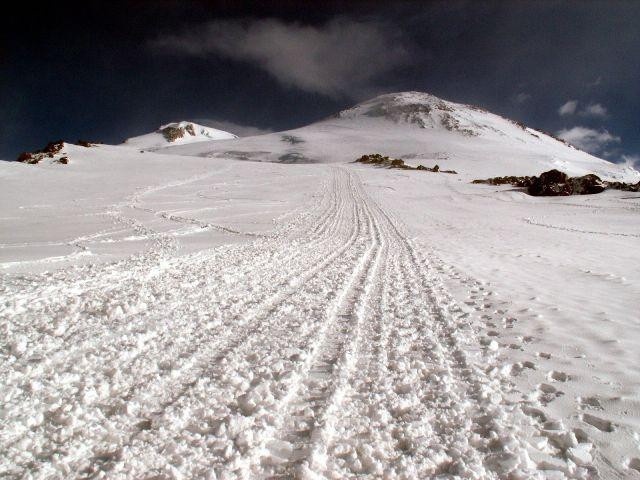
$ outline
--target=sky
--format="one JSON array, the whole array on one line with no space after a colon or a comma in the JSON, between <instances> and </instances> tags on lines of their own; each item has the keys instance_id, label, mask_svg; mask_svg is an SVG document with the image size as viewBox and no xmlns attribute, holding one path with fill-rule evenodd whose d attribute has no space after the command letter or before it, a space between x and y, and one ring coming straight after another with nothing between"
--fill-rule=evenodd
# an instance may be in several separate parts
<instances>
[{"instance_id":1,"label":"sky","mask_svg":"<svg viewBox=\"0 0 640 480\"><path fill-rule=\"evenodd\" d=\"M113 143L157 129L161 124L181 120L198 121L243 135L288 129L309 124L378 94L410 90L424 91L449 100L477 105L532 127L555 133L581 148L613 161L640 164L640 1L493 2L464 1L434 2L323 1L319 7L310 2L182 1L86 2L52 2L47 6L25 1L4 13L0 33L0 159L12 160L22 151L40 148L49 141L80 139Z\"/></svg>"}]
</instances>

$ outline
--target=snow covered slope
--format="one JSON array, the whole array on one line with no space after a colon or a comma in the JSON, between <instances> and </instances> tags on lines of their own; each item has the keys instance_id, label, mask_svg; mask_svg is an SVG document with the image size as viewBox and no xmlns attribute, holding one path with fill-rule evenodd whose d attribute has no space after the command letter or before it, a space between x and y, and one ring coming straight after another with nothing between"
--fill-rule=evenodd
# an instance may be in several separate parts
<instances>
[{"instance_id":1,"label":"snow covered slope","mask_svg":"<svg viewBox=\"0 0 640 480\"><path fill-rule=\"evenodd\" d=\"M595 157L552 137L476 107L449 102L425 93L415 91L383 95L341 112L333 117L295 130L220 142L203 142L196 145L177 146L165 149L166 153L289 163L312 163L351 162L364 153L377 153L405 159L409 163L423 163L429 167L434 164L479 178L500 175L535 175L555 167L571 175L595 173L605 179L635 181L640 180L640 174L634 170Z\"/></svg>"},{"instance_id":2,"label":"snow covered slope","mask_svg":"<svg viewBox=\"0 0 640 480\"><path fill-rule=\"evenodd\" d=\"M139 149L152 151L160 149L169 145L181 145L207 141L212 141L237 138L237 136L228 132L204 126L192 122L183 121L166 124L162 126L155 132L150 133L130 138L125 141L124 145L131 146Z\"/></svg>"},{"instance_id":3,"label":"snow covered slope","mask_svg":"<svg viewBox=\"0 0 640 480\"><path fill-rule=\"evenodd\" d=\"M601 168L604 176L635 175L495 116L463 106L440 106L434 97L410 95L367 102L309 127L259 138L218 140L145 151L125 145L62 146L68 165L49 159L36 165L0 161L0 477L41 479L220 478L346 478L583 479L640 479L640 325L636 314L640 288L640 197L620 190L575 197L532 197L508 187L470 184L473 177L504 173L534 173L563 158L570 172ZM371 150L460 170L460 175L378 168L350 162Z\"/></svg>"}]
</instances>

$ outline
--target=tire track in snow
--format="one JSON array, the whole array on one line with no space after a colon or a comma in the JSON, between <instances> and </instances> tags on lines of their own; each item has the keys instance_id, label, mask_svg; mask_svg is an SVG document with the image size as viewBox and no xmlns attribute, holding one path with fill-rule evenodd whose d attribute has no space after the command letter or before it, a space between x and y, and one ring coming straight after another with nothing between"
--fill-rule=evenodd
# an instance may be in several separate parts
<instances>
[{"instance_id":1,"label":"tire track in snow","mask_svg":"<svg viewBox=\"0 0 640 480\"><path fill-rule=\"evenodd\" d=\"M413 288L421 292L430 313L433 345L428 352L435 352L434 359L444 373L437 381L442 385L434 385L430 392L446 392L446 396L440 396L430 407L435 413L433 424L440 437L440 460L440 465L423 472L420 476L444 473L479 478L502 478L507 475L515 475L538 478L540 471L552 471L570 478L591 478L597 474L589 462L579 459L577 464L571 461L582 452L592 447L562 427L562 423L543 415L540 423L539 410L531 407L529 400L517 400L518 392L514 391L510 378L513 366L502 362L499 356L499 346L480 342L474 333L467 317L448 292L428 258L418 250L406 236L401 234L392 218L382 211L395 231L408 260L403 278L409 280ZM536 448L540 438L548 438L553 448ZM427 451L415 457L428 458L439 458L433 451Z\"/></svg>"},{"instance_id":2,"label":"tire track in snow","mask_svg":"<svg viewBox=\"0 0 640 480\"><path fill-rule=\"evenodd\" d=\"M40 318L57 318L76 294L90 292L89 302L71 306L77 316L52 348L41 350L52 357L33 362L27 357L10 364L20 375L0 371L0 384L5 390L5 418L16 419L0 436L0 471L9 475L60 478L351 478L430 478L434 476L476 478L544 478L544 470L555 470L570 478L590 478L594 470L570 462L571 433L536 413L527 402L513 398L507 365L501 363L498 346L481 345L468 319L449 294L429 260L403 232L396 220L365 192L360 180L347 169L337 168L328 183L325 194L312 211L303 213L269 238L170 260L156 253L104 267L80 268L71 276L57 275L16 279L3 293L26 286L20 298L31 301L14 327L44 342L52 335ZM147 307L104 318L111 298L126 305L131 299L148 303ZM527 441L547 437L552 447L535 452ZM20 418L21 410L42 414ZM13 308L3 303L0 316Z\"/></svg>"},{"instance_id":3,"label":"tire track in snow","mask_svg":"<svg viewBox=\"0 0 640 480\"><path fill-rule=\"evenodd\" d=\"M361 323L367 311L372 281L376 276L384 250L377 226L367 206L363 203L369 235L374 235L366 242L370 244L353 271L347 283L339 294L327 320L319 331L310 354L300 370L295 373L294 387L280 404L275 414L274 425L262 431L256 444L249 454L243 475L264 476L265 472L259 470L261 465L272 469L268 475L294 476L308 457L317 456L314 451L319 445L316 439L326 437L332 417L337 409L355 363L356 352L359 348ZM361 196L359 186L355 185L353 199L360 202Z\"/></svg>"},{"instance_id":4,"label":"tire track in snow","mask_svg":"<svg viewBox=\"0 0 640 480\"><path fill-rule=\"evenodd\" d=\"M210 267L216 268L220 271L242 269L237 274L241 277L252 275L257 276L259 280L271 270L273 262L281 262L284 258L294 259L297 255L292 255L290 250L278 248L276 256L270 255L257 255L253 257L251 262L247 262L243 265L234 260L234 256L225 254L212 258ZM123 285L123 282L101 282L92 289L101 292L103 297L111 297L121 298L126 290L140 290L149 278L132 285ZM206 257L201 254L197 254L186 259L180 259L175 262L163 265L165 270L187 270L195 264L206 261ZM119 332L113 330L121 321L120 317L105 318L99 314L108 314L108 312L97 312L102 330L111 332L115 338ZM76 332L72 326L66 325L64 336L60 336L61 349L68 350ZM58 305L55 305L54 309L62 309L68 301L74 297L76 293L85 289L85 285L73 285L67 299L58 300ZM85 334L87 338L96 339L96 325L88 329L85 320L81 323L77 323L78 333ZM331 222L333 215L330 209L322 213L320 225L324 225ZM24 325L31 326L33 318L25 312L20 312ZM32 297L27 300L33 311L39 307L39 298ZM101 271L95 274L89 270L83 277L100 278L104 275ZM49 286L43 288L51 297L51 301L56 302L56 296ZM42 337L33 338L35 343L48 343L41 341L47 339L48 332L44 332ZM308 245L311 249L318 240L324 241L327 239L316 239L312 238ZM235 295L243 292L244 284L231 293ZM43 355L52 355L57 350L41 351ZM59 284L67 283L67 278L61 278ZM287 238L283 245L291 241ZM44 304L46 308L50 309L49 304ZM118 290L109 290L109 288L118 288ZM211 271L212 276L217 272ZM49 313L41 311L39 314ZM87 313L86 307L83 313ZM64 313L68 316L68 311Z\"/></svg>"},{"instance_id":5,"label":"tire track in snow","mask_svg":"<svg viewBox=\"0 0 640 480\"><path fill-rule=\"evenodd\" d=\"M250 349L248 350L253 350L253 344L257 343L259 349L260 342L263 341L268 340L268 334L265 338L263 335L256 335L250 343L248 347L243 348L243 350ZM352 201L351 204L354 212L358 212L359 208L356 202ZM360 228L354 232L353 238L354 240L358 238L360 232ZM287 338L284 338L284 344L285 346L289 343ZM320 280L326 282L331 279L323 278ZM176 417L176 412L174 411L170 413L172 413L172 417ZM273 350L273 339L272 344L268 347ZM230 369L233 365L233 362L229 362L230 364ZM140 451L135 454L140 456ZM337 256L341 256L339 251ZM215 392L215 388L211 391ZM254 359L253 361L259 361ZM358 222L359 225L361 222Z\"/></svg>"},{"instance_id":6,"label":"tire track in snow","mask_svg":"<svg viewBox=\"0 0 640 480\"><path fill-rule=\"evenodd\" d=\"M264 262L268 270L272 270L272 266L274 259L273 257L271 258L267 258L265 262ZM130 400L131 395L129 394L122 395L123 400ZM138 387L143 387L146 383L144 382L138 383ZM188 370L189 365L188 362L184 362L188 364L182 369ZM330 213L332 208L330 205L328 212ZM122 370L122 366L116 369L117 370ZM194 322L194 324L197 328L197 323ZM330 218L331 217L325 217L325 219ZM326 241L324 238L322 241ZM232 307L230 310L233 311ZM183 356L182 354L179 355Z\"/></svg>"},{"instance_id":7,"label":"tire track in snow","mask_svg":"<svg viewBox=\"0 0 640 480\"><path fill-rule=\"evenodd\" d=\"M269 336L271 321L268 317L275 309L276 306L262 315L258 315L252 314L247 316L252 317L258 328L246 335L233 335L238 338L237 344L243 339L247 337L247 341L240 346L243 351L253 349L255 344L259 348L260 343L268 340ZM293 284L293 290L283 296L283 302L290 302L288 296L305 284L312 278L317 277L322 270L333 263L342 256L345 250L350 247L359 236L360 227L356 224L357 228L352 230L352 234L348 242L341 248L330 254L325 260L315 267L313 271L309 273L308 278L301 278L294 282L289 282ZM188 384L183 391L174 399L163 407L163 412L157 416L158 420L164 416L164 411L170 410L182 397L185 394L195 386L195 384ZM238 351L234 349L234 343L217 354L216 363L226 361L226 357L231 354L238 356ZM345 227L352 223L346 215L343 222ZM351 202L353 212L357 211L356 202ZM173 414L176 411L171 410Z\"/></svg>"}]
</instances>

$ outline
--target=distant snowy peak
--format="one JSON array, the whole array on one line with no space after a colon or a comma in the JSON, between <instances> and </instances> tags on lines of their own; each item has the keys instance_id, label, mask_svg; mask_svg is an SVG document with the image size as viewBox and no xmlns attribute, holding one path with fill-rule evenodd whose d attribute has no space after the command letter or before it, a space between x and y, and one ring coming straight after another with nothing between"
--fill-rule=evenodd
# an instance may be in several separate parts
<instances>
[{"instance_id":1,"label":"distant snowy peak","mask_svg":"<svg viewBox=\"0 0 640 480\"><path fill-rule=\"evenodd\" d=\"M213 128L200 125L194 122L182 121L162 125L157 131L147 134L127 139L124 143L137 148L148 150L156 150L168 146L186 144L205 141L234 139L239 137L231 133Z\"/></svg>"},{"instance_id":2,"label":"distant snowy peak","mask_svg":"<svg viewBox=\"0 0 640 480\"><path fill-rule=\"evenodd\" d=\"M424 92L402 92L382 95L361 103L349 109L341 111L338 115L339 118L354 119L361 117L381 118L399 123L415 124L423 128L434 128L443 127L449 129L454 125L459 109L468 107L446 101Z\"/></svg>"},{"instance_id":3,"label":"distant snowy peak","mask_svg":"<svg viewBox=\"0 0 640 480\"><path fill-rule=\"evenodd\" d=\"M213 128L200 125L192 122L183 121L171 123L161 126L158 132L164 135L168 142L174 143L178 140L182 139L189 140L199 139L208 140L218 140L238 138L237 136L231 133Z\"/></svg>"},{"instance_id":4,"label":"distant snowy peak","mask_svg":"<svg viewBox=\"0 0 640 480\"><path fill-rule=\"evenodd\" d=\"M364 116L369 117L390 119L398 122L402 121L422 125L425 121L430 122L434 108L444 111L450 111L449 103L430 94L421 92L398 92L379 96L358 104L337 114L338 118L346 118L351 119Z\"/></svg>"},{"instance_id":5,"label":"distant snowy peak","mask_svg":"<svg viewBox=\"0 0 640 480\"><path fill-rule=\"evenodd\" d=\"M479 136L538 136L541 132L528 128L519 122L513 121L487 111L479 107L451 102L427 93L414 91L387 94L379 96L361 103L349 109L338 112L337 117L342 119L377 118L388 120L398 124L408 124L427 129L445 130L470 137Z\"/></svg>"}]
</instances>

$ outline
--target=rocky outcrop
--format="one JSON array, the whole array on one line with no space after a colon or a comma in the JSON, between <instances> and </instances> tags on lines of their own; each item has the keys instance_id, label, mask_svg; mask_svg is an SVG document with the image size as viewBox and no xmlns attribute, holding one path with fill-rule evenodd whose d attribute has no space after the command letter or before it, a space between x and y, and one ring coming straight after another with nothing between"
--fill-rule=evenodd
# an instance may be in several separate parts
<instances>
[{"instance_id":1,"label":"rocky outcrop","mask_svg":"<svg viewBox=\"0 0 640 480\"><path fill-rule=\"evenodd\" d=\"M617 188L612 185L618 184L627 186L632 184L622 184L619 182L608 183L601 180L597 175L589 174L578 177L569 177L566 173L553 169L536 176L505 176L473 181L474 184L505 185L510 185L522 188L526 188L527 193L533 196L561 196L595 194L600 193L607 188Z\"/></svg>"},{"instance_id":2,"label":"rocky outcrop","mask_svg":"<svg viewBox=\"0 0 640 480\"><path fill-rule=\"evenodd\" d=\"M606 182L606 186L608 189L612 189L624 191L635 192L640 192L640 181L634 184L633 183L615 182Z\"/></svg>"},{"instance_id":3,"label":"rocky outcrop","mask_svg":"<svg viewBox=\"0 0 640 480\"><path fill-rule=\"evenodd\" d=\"M160 130L160 132L165 138L169 142L173 142L180 138L184 137L185 129L181 127L168 126Z\"/></svg>"},{"instance_id":4,"label":"rocky outcrop","mask_svg":"<svg viewBox=\"0 0 640 480\"><path fill-rule=\"evenodd\" d=\"M168 125L158 130L165 138L169 142L175 142L177 139L185 137L185 133L191 136L195 136L197 135L194 124L190 123L184 125L178 124Z\"/></svg>"},{"instance_id":5,"label":"rocky outcrop","mask_svg":"<svg viewBox=\"0 0 640 480\"><path fill-rule=\"evenodd\" d=\"M45 158L52 158L62 150L64 146L64 142L61 140L58 141L50 142L42 149L35 152L24 152L19 155L17 159L18 162L30 164L37 164Z\"/></svg>"},{"instance_id":6,"label":"rocky outcrop","mask_svg":"<svg viewBox=\"0 0 640 480\"><path fill-rule=\"evenodd\" d=\"M355 161L358 163L371 164L381 166L385 166L391 168L398 168L407 169L412 168L404 163L404 161L400 159L393 159L387 156L375 153L376 154L371 154L363 155Z\"/></svg>"},{"instance_id":7,"label":"rocky outcrop","mask_svg":"<svg viewBox=\"0 0 640 480\"><path fill-rule=\"evenodd\" d=\"M535 196L558 196L573 195L573 187L567 174L554 169L543 173L538 177L534 177L532 183L528 188L528 194Z\"/></svg>"},{"instance_id":8,"label":"rocky outcrop","mask_svg":"<svg viewBox=\"0 0 640 480\"><path fill-rule=\"evenodd\" d=\"M477 136L478 134L472 130L468 128L462 128L459 121L455 117L448 113L446 113L441 116L441 123L443 127L452 132L457 131L461 133L466 136Z\"/></svg>"},{"instance_id":9,"label":"rocky outcrop","mask_svg":"<svg viewBox=\"0 0 640 480\"><path fill-rule=\"evenodd\" d=\"M504 176L502 177L495 177L487 179L483 179L473 180L472 183L477 184L502 185L512 185L518 187L524 187L528 188L532 182L535 177L525 176Z\"/></svg>"},{"instance_id":10,"label":"rocky outcrop","mask_svg":"<svg viewBox=\"0 0 640 480\"><path fill-rule=\"evenodd\" d=\"M18 162L30 164L37 164L42 158L38 158L34 157L34 154L30 152L23 152L17 157L16 161Z\"/></svg>"},{"instance_id":11,"label":"rocky outcrop","mask_svg":"<svg viewBox=\"0 0 640 480\"><path fill-rule=\"evenodd\" d=\"M573 189L573 194L583 195L586 194L595 194L600 193L604 191L606 187L606 183L601 180L597 175L593 174L589 174L579 177L574 177L570 179Z\"/></svg>"},{"instance_id":12,"label":"rocky outcrop","mask_svg":"<svg viewBox=\"0 0 640 480\"><path fill-rule=\"evenodd\" d=\"M65 143L61 140L59 140L54 142L50 142L39 152L47 154L51 159L56 154L61 151Z\"/></svg>"},{"instance_id":13,"label":"rocky outcrop","mask_svg":"<svg viewBox=\"0 0 640 480\"><path fill-rule=\"evenodd\" d=\"M414 170L427 171L437 173L442 173L457 174L457 172L453 170L440 170L438 164L431 168L426 167L422 165L415 167L408 165L406 165L402 159L393 159L387 156L383 156L380 154L367 154L369 155L364 155L356 160L357 163L372 164L380 166L384 166L390 168L397 168L407 170Z\"/></svg>"}]
</instances>

